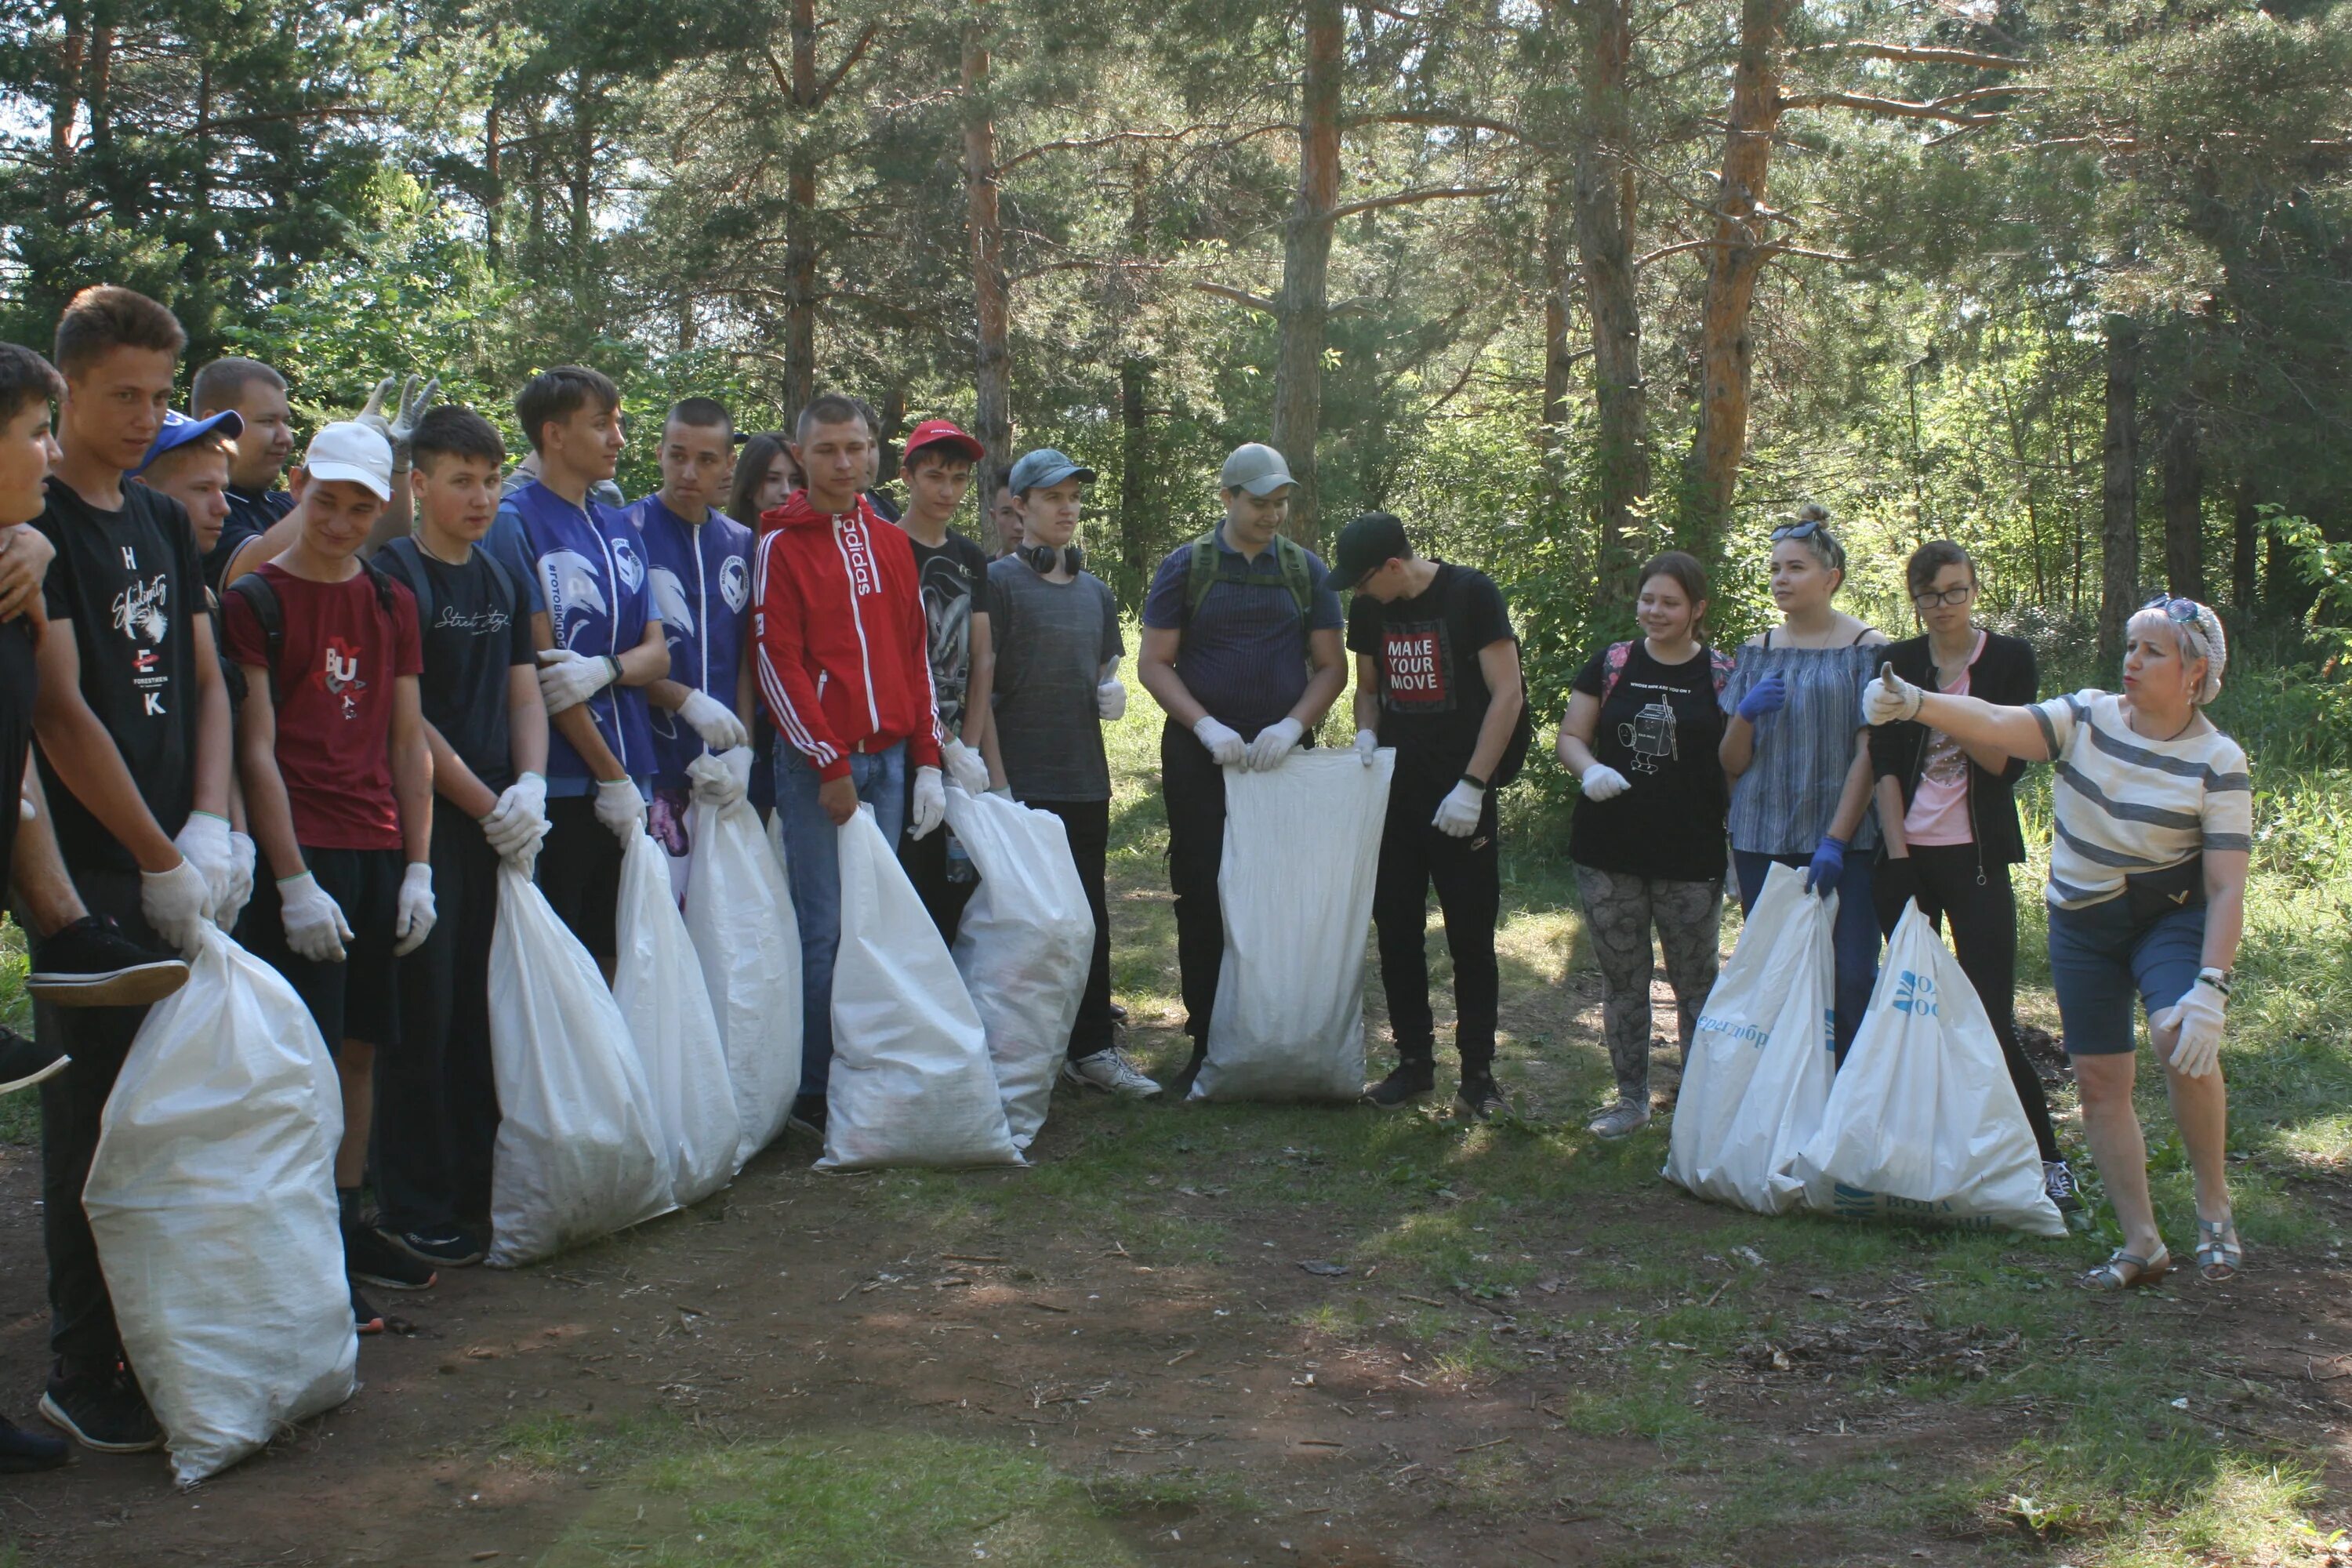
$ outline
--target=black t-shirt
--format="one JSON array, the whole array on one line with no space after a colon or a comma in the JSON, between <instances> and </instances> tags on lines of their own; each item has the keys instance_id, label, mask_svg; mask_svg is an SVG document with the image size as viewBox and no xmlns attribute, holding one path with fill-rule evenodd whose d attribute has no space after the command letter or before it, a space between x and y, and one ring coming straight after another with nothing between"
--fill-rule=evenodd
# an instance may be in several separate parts
<instances>
[{"instance_id":1,"label":"black t-shirt","mask_svg":"<svg viewBox=\"0 0 2352 1568\"><path fill-rule=\"evenodd\" d=\"M1492 580L1476 570L1440 562L1429 589L1411 599L1384 604L1359 593L1352 602L1347 627L1348 648L1373 658L1378 670L1381 713L1377 732L1381 744L1397 748L1393 792L1407 800L1441 799L1467 770L1492 698L1477 656L1485 647L1515 637L1504 599Z\"/></svg>"},{"instance_id":2,"label":"black t-shirt","mask_svg":"<svg viewBox=\"0 0 2352 1568\"><path fill-rule=\"evenodd\" d=\"M45 600L53 629L70 623L77 637L82 697L114 742L160 829L176 836L192 808L199 715L192 618L210 616L191 524L179 502L142 485L124 484L121 511L98 510L54 477L47 481L48 508L36 522L57 548L45 584ZM137 871L137 862L47 769L42 773L63 858L69 870Z\"/></svg>"},{"instance_id":3,"label":"black t-shirt","mask_svg":"<svg viewBox=\"0 0 2352 1568\"><path fill-rule=\"evenodd\" d=\"M476 548L463 565L449 565L408 541L396 541L377 553L373 563L410 589L419 604L423 664L418 688L423 715L486 787L500 792L514 780L509 737L509 679L511 666L536 666L530 620L515 602L521 586L505 578L485 551Z\"/></svg>"},{"instance_id":4,"label":"black t-shirt","mask_svg":"<svg viewBox=\"0 0 2352 1568\"><path fill-rule=\"evenodd\" d=\"M0 777L8 786L0 792L0 879L7 877L12 864L13 844L21 819L14 799L21 785L33 731L34 705L37 681L35 637L30 617L22 614L0 626Z\"/></svg>"},{"instance_id":5,"label":"black t-shirt","mask_svg":"<svg viewBox=\"0 0 2352 1568\"><path fill-rule=\"evenodd\" d=\"M989 615L989 557L981 547L964 536L950 531L940 546L931 547L910 536L928 628L928 645L938 711L944 731L950 738L960 737L971 670L971 616Z\"/></svg>"},{"instance_id":6,"label":"black t-shirt","mask_svg":"<svg viewBox=\"0 0 2352 1568\"><path fill-rule=\"evenodd\" d=\"M238 549L248 541L261 536L293 507L292 498L287 490L252 491L229 485L224 492L230 510L213 548L201 558L207 585L217 595L226 586L220 579Z\"/></svg>"},{"instance_id":7,"label":"black t-shirt","mask_svg":"<svg viewBox=\"0 0 2352 1568\"><path fill-rule=\"evenodd\" d=\"M1602 870L1663 879L1701 881L1724 874L1728 788L1717 754L1724 726L1711 651L1704 647L1680 665L1663 665L1650 656L1643 639L1628 644L1623 667L1603 700L1591 749L1596 760L1622 774L1631 787L1605 803L1580 796L1575 809L1569 852L1573 861ZM1605 686L1608 649L1604 647L1576 675L1571 689L1600 698Z\"/></svg>"}]
</instances>

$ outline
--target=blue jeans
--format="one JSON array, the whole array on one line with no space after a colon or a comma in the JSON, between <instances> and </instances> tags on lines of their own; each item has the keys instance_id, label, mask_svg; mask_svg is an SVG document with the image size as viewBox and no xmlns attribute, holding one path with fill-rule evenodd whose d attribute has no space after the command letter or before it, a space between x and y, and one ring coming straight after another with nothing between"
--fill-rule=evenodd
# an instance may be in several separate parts
<instances>
[{"instance_id":1,"label":"blue jeans","mask_svg":"<svg viewBox=\"0 0 2352 1568\"><path fill-rule=\"evenodd\" d=\"M787 856L789 878L803 948L804 1026L801 1095L824 1095L833 1052L831 992L840 931L840 889L836 828L819 802L820 774L795 748L780 741L774 753L775 802ZM904 742L879 752L850 755L851 777L861 801L871 808L885 843L897 844L904 820L907 798Z\"/></svg>"},{"instance_id":2,"label":"blue jeans","mask_svg":"<svg viewBox=\"0 0 2352 1568\"><path fill-rule=\"evenodd\" d=\"M1834 1038L1836 1060L1841 1066L1862 1021L1877 977L1881 942L1872 893L1872 854L1850 851L1836 889L1840 901L1832 933L1834 962ZM1772 856L1733 848L1732 857L1743 915L1752 908L1762 890L1770 866L1776 862L1803 870L1810 867L1810 855Z\"/></svg>"}]
</instances>

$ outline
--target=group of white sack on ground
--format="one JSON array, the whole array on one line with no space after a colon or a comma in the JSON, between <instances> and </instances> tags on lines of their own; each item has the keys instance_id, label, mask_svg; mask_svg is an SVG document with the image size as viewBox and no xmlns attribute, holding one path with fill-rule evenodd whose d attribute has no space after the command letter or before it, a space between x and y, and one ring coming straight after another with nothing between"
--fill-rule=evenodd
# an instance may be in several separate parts
<instances>
[{"instance_id":1,"label":"group of white sack on ground","mask_svg":"<svg viewBox=\"0 0 2352 1568\"><path fill-rule=\"evenodd\" d=\"M172 411L184 331L162 305L110 286L79 294L59 321L55 360L0 344L0 763L26 784L0 846L30 950L37 1038L0 1037L0 1091L39 1083L53 1362L41 1414L91 1450L168 1449L184 1483L215 1472L355 1389L357 1338L386 1326L361 1289L425 1289L446 1267L524 1264L708 1196L790 1127L818 1140L821 1169L1021 1164L1060 1081L1139 1099L1163 1094L1117 1047L1105 883L1113 793L1101 728L1125 711L1118 607L1076 540L1088 468L1043 448L994 475L996 558L950 528L985 452L948 420L915 425L898 455L904 514L877 489L878 421L855 398L818 396L784 434L741 437L714 400L676 403L661 428L658 489L630 504L611 485L624 441L617 388L580 366L533 376L513 409L532 452L511 471L494 426L411 380L318 431L295 467L285 378L250 358L207 363ZM2131 621L2122 691L2038 701L2031 649L1974 626L1975 568L1956 544L1927 545L1908 563L1923 635L1895 645L1833 608L1844 552L1812 509L1770 535L1778 626L1727 658L1705 643L1706 575L1679 552L1643 566L1637 638L1599 648L1573 682L1557 753L1581 783L1571 841L1619 1093L1590 1131L1622 1139L1648 1122L1653 939L1679 1002L1684 1068L1666 1174L1727 1202L2062 1230L2080 1203L2013 1026L2015 781L2029 760L2056 764L2050 955L2091 1144L2126 1240L2084 1283L2119 1289L2166 1272L2131 1097L2134 988L2145 1003L2197 1175L2200 1269L2224 1279L2242 1262L2224 1185L2219 1046L2242 905L2250 797L2243 754L2203 720L2227 657L2210 610L2162 597ZM1221 522L1161 562L1144 601L1138 678L1165 712L1160 773L1190 1055L1175 1098L1411 1104L1435 1087L1424 921L1433 885L1452 953L1462 1110L1496 1113L1497 793L1522 767L1531 731L1508 607L1484 573L1417 554L1396 517L1356 517L1326 563L1282 533L1294 481L1281 453L1249 443L1223 465ZM1365 923L1374 927L1398 1065L1366 1087L1361 974ZM65 1463L61 1441L0 1422L0 1472ZM1352 748L1313 747L1355 655ZM1748 918L1719 980L1717 933L1728 868Z\"/></svg>"}]
</instances>

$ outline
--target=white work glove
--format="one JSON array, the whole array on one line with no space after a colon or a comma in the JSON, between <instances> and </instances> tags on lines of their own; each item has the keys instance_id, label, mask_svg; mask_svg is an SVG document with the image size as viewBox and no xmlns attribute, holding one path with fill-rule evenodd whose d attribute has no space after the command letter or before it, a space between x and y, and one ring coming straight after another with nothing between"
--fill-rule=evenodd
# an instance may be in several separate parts
<instances>
[{"instance_id":1,"label":"white work glove","mask_svg":"<svg viewBox=\"0 0 2352 1568\"><path fill-rule=\"evenodd\" d=\"M1115 678L1098 683L1097 689L1097 697L1098 718L1104 722L1116 722L1123 717L1127 705L1127 690L1122 681Z\"/></svg>"},{"instance_id":2,"label":"white work glove","mask_svg":"<svg viewBox=\"0 0 2352 1568\"><path fill-rule=\"evenodd\" d=\"M404 956L422 945L437 921L437 910L432 886L431 866L424 862L411 862L406 866L397 899L394 929L394 957Z\"/></svg>"},{"instance_id":3,"label":"white work glove","mask_svg":"<svg viewBox=\"0 0 2352 1568\"><path fill-rule=\"evenodd\" d=\"M1371 766L1375 760L1379 744L1376 731L1370 729L1359 729L1355 734L1353 749L1360 763L1367 767Z\"/></svg>"},{"instance_id":4,"label":"white work glove","mask_svg":"<svg viewBox=\"0 0 2352 1568\"><path fill-rule=\"evenodd\" d=\"M1610 800L1626 792L1630 787L1630 782L1615 769L1596 762L1580 774L1580 781L1583 797L1598 802Z\"/></svg>"},{"instance_id":5,"label":"white work glove","mask_svg":"<svg viewBox=\"0 0 2352 1568\"><path fill-rule=\"evenodd\" d=\"M1457 783L1440 804L1433 818L1433 825L1447 836L1459 838L1470 837L1475 831L1481 815L1485 792L1465 781Z\"/></svg>"},{"instance_id":6,"label":"white work glove","mask_svg":"<svg viewBox=\"0 0 2352 1568\"><path fill-rule=\"evenodd\" d=\"M2171 1009L2151 1017L2151 1024L2158 1029L2178 1027L2178 1041L2168 1062L2172 1069L2190 1078L2208 1076L2217 1071L2219 1052L2224 1034L2226 999L2217 988L2198 981Z\"/></svg>"},{"instance_id":7,"label":"white work glove","mask_svg":"<svg viewBox=\"0 0 2352 1568\"><path fill-rule=\"evenodd\" d=\"M721 702L701 691L691 691L677 711L678 717L693 729L714 753L750 745L750 732L741 720Z\"/></svg>"},{"instance_id":8,"label":"white work glove","mask_svg":"<svg viewBox=\"0 0 2352 1568\"><path fill-rule=\"evenodd\" d=\"M960 741L950 738L941 747L941 756L946 774L971 795L977 797L986 793L990 786L986 764L978 752Z\"/></svg>"},{"instance_id":9,"label":"white work glove","mask_svg":"<svg viewBox=\"0 0 2352 1568\"><path fill-rule=\"evenodd\" d=\"M597 784L593 809L597 820L614 833L625 848L635 834L645 830L647 806L634 780L625 777L620 779L601 781Z\"/></svg>"},{"instance_id":10,"label":"white work glove","mask_svg":"<svg viewBox=\"0 0 2352 1568\"><path fill-rule=\"evenodd\" d=\"M426 379L413 374L401 380L388 374L381 380L353 421L383 434L392 450L395 469L411 467L411 443L416 426L424 413L437 401L441 387L437 374ZM387 398L394 399L393 415L387 416L383 411Z\"/></svg>"},{"instance_id":11,"label":"white work glove","mask_svg":"<svg viewBox=\"0 0 2352 1568\"><path fill-rule=\"evenodd\" d=\"M910 837L919 840L940 826L945 816L944 780L940 769L923 765L918 768L912 794L912 816Z\"/></svg>"},{"instance_id":12,"label":"white work glove","mask_svg":"<svg viewBox=\"0 0 2352 1568\"><path fill-rule=\"evenodd\" d=\"M1915 719L1919 712L1924 695L1923 690L1895 675L1890 661L1882 664L1881 679L1865 686L1864 696L1864 714L1865 722L1874 726Z\"/></svg>"},{"instance_id":13,"label":"white work glove","mask_svg":"<svg viewBox=\"0 0 2352 1568\"><path fill-rule=\"evenodd\" d=\"M1286 717L1262 730L1248 745L1245 766L1252 771L1271 771L1279 767L1297 744L1304 731L1304 726L1295 718Z\"/></svg>"},{"instance_id":14,"label":"white work glove","mask_svg":"<svg viewBox=\"0 0 2352 1568\"><path fill-rule=\"evenodd\" d=\"M307 871L278 881L282 921L289 947L299 956L315 963L342 962L346 957L344 943L352 939L352 931L335 900L318 885L311 874Z\"/></svg>"},{"instance_id":15,"label":"white work glove","mask_svg":"<svg viewBox=\"0 0 2352 1568\"><path fill-rule=\"evenodd\" d=\"M698 757L689 763L687 769L696 801L707 803L722 811L747 797L754 755L749 746L740 746Z\"/></svg>"},{"instance_id":16,"label":"white work glove","mask_svg":"<svg viewBox=\"0 0 2352 1568\"><path fill-rule=\"evenodd\" d=\"M226 895L215 908L215 921L224 932L231 931L243 910L249 901L254 890L257 857L256 843L247 835L232 831L229 840L231 866Z\"/></svg>"},{"instance_id":17,"label":"white work glove","mask_svg":"<svg viewBox=\"0 0 2352 1568\"><path fill-rule=\"evenodd\" d=\"M162 873L141 873L141 910L151 927L168 944L190 959L196 957L203 927L211 920L215 907L210 884L201 869L184 855L180 864Z\"/></svg>"},{"instance_id":18,"label":"white work glove","mask_svg":"<svg viewBox=\"0 0 2352 1568\"><path fill-rule=\"evenodd\" d=\"M1222 767L1243 764L1246 752L1246 744L1236 731L1210 716L1206 715L1192 727L1195 736L1210 752L1216 764Z\"/></svg>"},{"instance_id":19,"label":"white work glove","mask_svg":"<svg viewBox=\"0 0 2352 1568\"><path fill-rule=\"evenodd\" d=\"M566 647L541 651L538 656L542 667L537 671L546 711L551 716L583 702L618 678L619 662L609 656L588 658Z\"/></svg>"},{"instance_id":20,"label":"white work glove","mask_svg":"<svg viewBox=\"0 0 2352 1568\"><path fill-rule=\"evenodd\" d=\"M537 773L526 772L499 795L492 810L478 819L488 843L501 858L511 857L527 843L535 843L547 829L545 778Z\"/></svg>"},{"instance_id":21,"label":"white work glove","mask_svg":"<svg viewBox=\"0 0 2352 1568\"><path fill-rule=\"evenodd\" d=\"M215 909L226 899L233 868L230 826L226 818L208 812L192 811L173 841L175 848L204 875Z\"/></svg>"}]
</instances>

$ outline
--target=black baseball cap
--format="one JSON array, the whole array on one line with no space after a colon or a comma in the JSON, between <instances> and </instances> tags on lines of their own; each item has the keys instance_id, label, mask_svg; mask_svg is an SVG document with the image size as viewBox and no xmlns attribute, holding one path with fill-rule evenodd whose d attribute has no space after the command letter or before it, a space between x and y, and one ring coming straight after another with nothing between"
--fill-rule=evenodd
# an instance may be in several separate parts
<instances>
[{"instance_id":1,"label":"black baseball cap","mask_svg":"<svg viewBox=\"0 0 2352 1568\"><path fill-rule=\"evenodd\" d=\"M1391 559L1411 557L1412 552L1402 523L1391 514L1375 511L1360 514L1347 524L1337 538L1329 584L1337 591L1353 591L1364 579Z\"/></svg>"}]
</instances>

